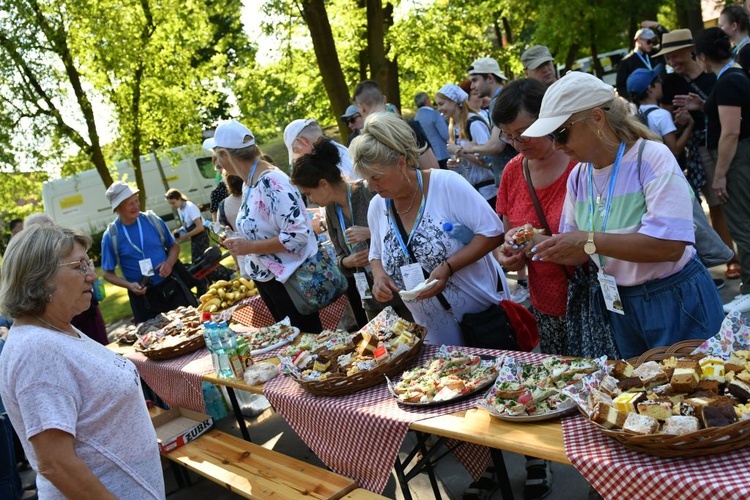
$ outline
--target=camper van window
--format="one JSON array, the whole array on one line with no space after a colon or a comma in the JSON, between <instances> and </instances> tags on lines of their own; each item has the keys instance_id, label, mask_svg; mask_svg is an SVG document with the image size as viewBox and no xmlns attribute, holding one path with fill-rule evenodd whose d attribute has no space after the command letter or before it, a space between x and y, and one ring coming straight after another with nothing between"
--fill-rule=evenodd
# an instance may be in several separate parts
<instances>
[{"instance_id":1,"label":"camper van window","mask_svg":"<svg viewBox=\"0 0 750 500\"><path fill-rule=\"evenodd\" d=\"M212 162L210 157L206 157L202 158L197 158L196 160L197 166L202 176L207 179L214 179L217 172Z\"/></svg>"}]
</instances>

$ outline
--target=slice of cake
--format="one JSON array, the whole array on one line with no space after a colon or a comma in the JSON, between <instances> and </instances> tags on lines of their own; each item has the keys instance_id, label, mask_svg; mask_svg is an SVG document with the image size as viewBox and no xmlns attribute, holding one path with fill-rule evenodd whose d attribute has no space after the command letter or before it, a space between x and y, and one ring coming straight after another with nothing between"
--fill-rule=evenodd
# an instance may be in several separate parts
<instances>
[{"instance_id":1,"label":"slice of cake","mask_svg":"<svg viewBox=\"0 0 750 500\"><path fill-rule=\"evenodd\" d=\"M651 361L644 363L633 370L633 376L639 377L647 389L653 387L667 383L669 380L666 373L660 364L654 361Z\"/></svg>"},{"instance_id":2,"label":"slice of cake","mask_svg":"<svg viewBox=\"0 0 750 500\"><path fill-rule=\"evenodd\" d=\"M357 351L362 356L371 356L374 351L378 346L379 342L379 338L374 334L365 334L363 340L359 343Z\"/></svg>"},{"instance_id":3,"label":"slice of cake","mask_svg":"<svg viewBox=\"0 0 750 500\"><path fill-rule=\"evenodd\" d=\"M663 421L672 416L672 404L670 401L656 400L657 401L646 400L638 403L637 406L638 413L642 415L647 415L656 419Z\"/></svg>"},{"instance_id":4,"label":"slice of cake","mask_svg":"<svg viewBox=\"0 0 750 500\"><path fill-rule=\"evenodd\" d=\"M614 408L624 413L636 412L637 405L640 401L645 400L645 395L642 393L625 392L616 397L613 401Z\"/></svg>"},{"instance_id":5,"label":"slice of cake","mask_svg":"<svg viewBox=\"0 0 750 500\"><path fill-rule=\"evenodd\" d=\"M678 435L678 436L697 431L700 427L698 419L692 416L671 416L665 420L665 423L661 433L667 434Z\"/></svg>"},{"instance_id":6,"label":"slice of cake","mask_svg":"<svg viewBox=\"0 0 750 500\"><path fill-rule=\"evenodd\" d=\"M702 424L706 427L721 427L729 425L737 421L737 417L733 405L729 403L718 403L701 407L700 412Z\"/></svg>"},{"instance_id":7,"label":"slice of cake","mask_svg":"<svg viewBox=\"0 0 750 500\"><path fill-rule=\"evenodd\" d=\"M701 379L698 384L697 389L698 391L702 391L718 395L719 391L719 386L720 382L716 380L705 379Z\"/></svg>"},{"instance_id":8,"label":"slice of cake","mask_svg":"<svg viewBox=\"0 0 750 500\"><path fill-rule=\"evenodd\" d=\"M700 379L700 366L698 362L694 360L680 360L677 363L671 378L670 383L676 392L693 392L697 386Z\"/></svg>"},{"instance_id":9,"label":"slice of cake","mask_svg":"<svg viewBox=\"0 0 750 500\"><path fill-rule=\"evenodd\" d=\"M728 384L727 389L730 394L734 396L743 403L747 403L750 398L750 384L740 379L734 379Z\"/></svg>"},{"instance_id":10,"label":"slice of cake","mask_svg":"<svg viewBox=\"0 0 750 500\"><path fill-rule=\"evenodd\" d=\"M618 388L623 392L627 391L632 392L644 392L646 389L644 384L642 380L638 377L630 377L622 379L618 382Z\"/></svg>"},{"instance_id":11,"label":"slice of cake","mask_svg":"<svg viewBox=\"0 0 750 500\"><path fill-rule=\"evenodd\" d=\"M607 428L622 428L627 418L626 414L617 410L608 404L601 401L594 406L591 416L592 420Z\"/></svg>"},{"instance_id":12,"label":"slice of cake","mask_svg":"<svg viewBox=\"0 0 750 500\"><path fill-rule=\"evenodd\" d=\"M629 413L623 427L623 429L634 433L644 435L653 434L657 432L659 428L659 424L657 420L652 417L635 413Z\"/></svg>"},{"instance_id":13,"label":"slice of cake","mask_svg":"<svg viewBox=\"0 0 750 500\"><path fill-rule=\"evenodd\" d=\"M711 380L716 381L719 383L724 383L725 373L725 364L723 359L716 357L709 356L700 360L699 364L701 371L701 380Z\"/></svg>"},{"instance_id":14,"label":"slice of cake","mask_svg":"<svg viewBox=\"0 0 750 500\"><path fill-rule=\"evenodd\" d=\"M612 368L611 375L620 380L631 377L634 369L629 363L623 360L618 360Z\"/></svg>"}]
</instances>

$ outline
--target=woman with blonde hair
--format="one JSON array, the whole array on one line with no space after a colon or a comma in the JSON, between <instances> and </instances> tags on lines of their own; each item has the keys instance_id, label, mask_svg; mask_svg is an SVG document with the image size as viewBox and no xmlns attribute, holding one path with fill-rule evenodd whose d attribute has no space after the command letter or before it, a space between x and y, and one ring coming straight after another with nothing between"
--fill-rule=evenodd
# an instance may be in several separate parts
<instances>
[{"instance_id":1,"label":"woman with blonde hair","mask_svg":"<svg viewBox=\"0 0 750 500\"><path fill-rule=\"evenodd\" d=\"M592 259L599 268L598 278L620 355L627 359L654 347L669 345L682 340L707 338L717 333L723 319L722 305L709 273L696 256L690 187L669 148L655 140L653 133L627 112L626 105L617 98L611 86L586 73L572 72L549 87L543 99L539 117L522 135L526 137L551 137L555 147L579 163L570 174L559 234L543 239L537 236L529 247L532 259L579 266Z\"/></svg>"},{"instance_id":2,"label":"woman with blonde hair","mask_svg":"<svg viewBox=\"0 0 750 500\"><path fill-rule=\"evenodd\" d=\"M459 172L483 197L494 208L497 190L491 168L480 155L463 152L463 146L471 142L477 145L485 144L490 139L490 130L486 121L469 105L467 93L456 84L446 84L436 93L436 102L438 111L449 120L449 142L447 146L449 153L454 156L446 162L449 169Z\"/></svg>"},{"instance_id":3,"label":"woman with blonde hair","mask_svg":"<svg viewBox=\"0 0 750 500\"><path fill-rule=\"evenodd\" d=\"M418 170L418 159L421 153L411 128L399 117L385 113L368 116L360 135L352 143L350 149L357 173L368 181L370 190L376 194L369 205L368 217L371 239L369 258L374 281L372 289L374 299L385 303L401 291L413 289L426 278L437 282L406 303L416 322L427 327L427 342L435 344L464 345L470 341L463 337L459 324L469 315L487 311L505 298L507 288L499 264L489 253L502 242L503 225L489 205L460 175L448 170ZM472 232L473 236L465 244L451 237L444 228L445 223L460 224ZM512 334L505 330L505 348L516 342L506 337Z\"/></svg>"}]
</instances>

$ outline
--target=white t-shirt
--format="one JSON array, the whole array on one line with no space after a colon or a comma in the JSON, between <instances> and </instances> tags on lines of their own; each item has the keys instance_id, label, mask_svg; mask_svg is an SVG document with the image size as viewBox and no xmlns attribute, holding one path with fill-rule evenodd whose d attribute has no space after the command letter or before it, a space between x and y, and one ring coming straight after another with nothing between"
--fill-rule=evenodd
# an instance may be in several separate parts
<instances>
[{"instance_id":1,"label":"white t-shirt","mask_svg":"<svg viewBox=\"0 0 750 500\"><path fill-rule=\"evenodd\" d=\"M337 148L339 152L340 156L340 160L337 166L344 176L352 180L357 180L362 178L354 172L353 160L350 155L347 147L335 141L332 141Z\"/></svg>"},{"instance_id":2,"label":"white t-shirt","mask_svg":"<svg viewBox=\"0 0 750 500\"><path fill-rule=\"evenodd\" d=\"M670 112L655 105L651 104L639 106L639 111L644 114L648 109L657 108L649 112L646 118L648 122L648 127L661 138L677 130Z\"/></svg>"},{"instance_id":3,"label":"white t-shirt","mask_svg":"<svg viewBox=\"0 0 750 500\"><path fill-rule=\"evenodd\" d=\"M194 224L194 221L201 219L201 213L199 208L193 202L189 201L185 201L183 207L178 209L178 214L183 225L185 229Z\"/></svg>"},{"instance_id":4,"label":"white t-shirt","mask_svg":"<svg viewBox=\"0 0 750 500\"><path fill-rule=\"evenodd\" d=\"M137 370L132 363L79 332L79 339L35 326L13 326L10 331L0 362L0 394L32 467L38 471L38 461L29 439L47 429L57 429L75 436L75 454L92 470L95 476L119 499L165 499L164 484L156 435L146 407ZM39 499L61 499L65 497L39 473L37 481Z\"/></svg>"},{"instance_id":5,"label":"white t-shirt","mask_svg":"<svg viewBox=\"0 0 750 500\"><path fill-rule=\"evenodd\" d=\"M463 244L449 236L442 227L445 222L459 223L471 229L474 233L493 238L503 233L503 225L495 212L477 191L463 178L455 172L446 170L431 170L429 189L422 220L414 230L411 249L427 275L445 260L462 248ZM416 322L428 328L426 342L433 344L462 345L462 337L457 321L461 320L464 314L480 312L508 297L507 293L508 287L500 267L493 255L489 254L457 272L449 280L443 294L451 306L453 314L444 310L437 298L406 303ZM400 268L409 263L402 250L386 212L386 202L377 194L371 201L368 212L368 223L371 231L370 260L380 259L387 275L393 278L399 288L403 290L404 286ZM503 292L496 291L501 278Z\"/></svg>"},{"instance_id":6,"label":"white t-shirt","mask_svg":"<svg viewBox=\"0 0 750 500\"><path fill-rule=\"evenodd\" d=\"M494 176L491 169L485 168L470 162L467 160L462 160L456 171L460 174L474 187L481 186L477 189L486 201L495 197L497 193L497 187L494 182ZM473 142L479 145L485 144L490 138L490 130L487 124L481 120L474 119L469 128ZM456 144L463 146L469 143L469 139L459 139L460 130L458 126L454 129ZM480 116L475 113L469 113L467 120Z\"/></svg>"}]
</instances>

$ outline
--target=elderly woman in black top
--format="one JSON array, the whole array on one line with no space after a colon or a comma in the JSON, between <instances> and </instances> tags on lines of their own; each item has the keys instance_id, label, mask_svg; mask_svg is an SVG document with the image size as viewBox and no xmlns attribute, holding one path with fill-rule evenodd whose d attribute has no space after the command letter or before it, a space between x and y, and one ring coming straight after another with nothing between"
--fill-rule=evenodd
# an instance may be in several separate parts
<instances>
[{"instance_id":1,"label":"elderly woman in black top","mask_svg":"<svg viewBox=\"0 0 750 500\"><path fill-rule=\"evenodd\" d=\"M328 231L337 255L338 265L347 278L349 285L347 292L358 326L362 327L388 304L394 306L400 315L410 319L410 314L399 298L385 305L374 300L369 289L372 279L368 258L370 233L367 220L368 207L373 195L362 180L346 181L337 165L339 161L339 153L334 143L326 139L322 139L315 143L311 153L304 155L296 160L291 180L307 197L310 202L325 207Z\"/></svg>"}]
</instances>

